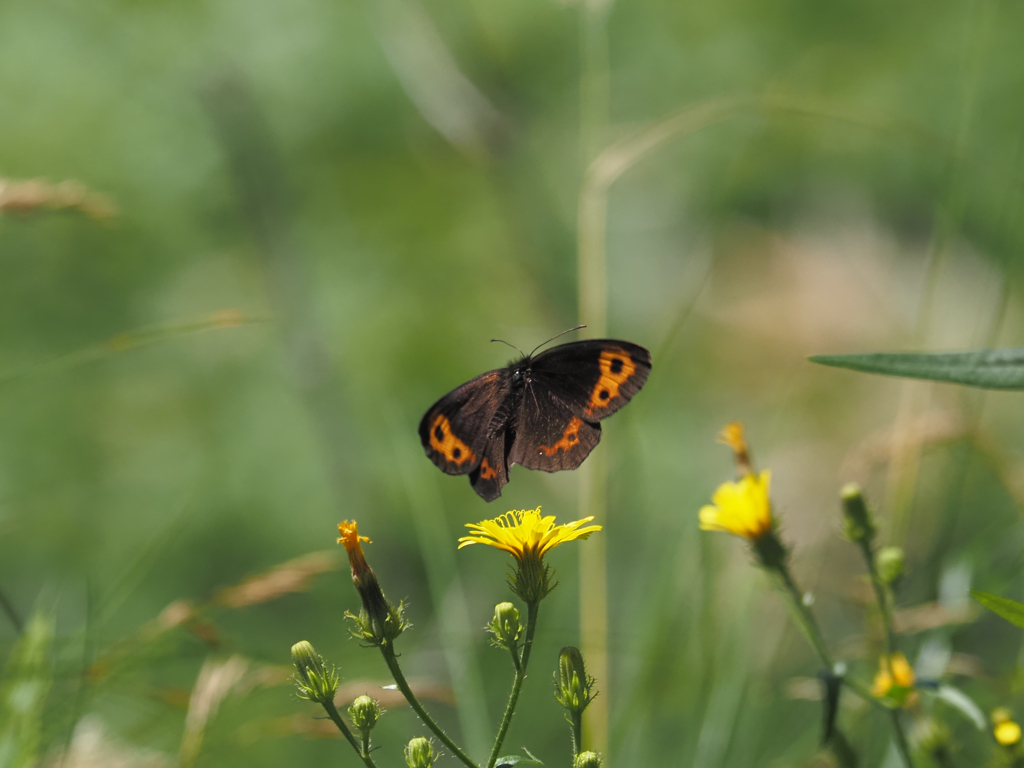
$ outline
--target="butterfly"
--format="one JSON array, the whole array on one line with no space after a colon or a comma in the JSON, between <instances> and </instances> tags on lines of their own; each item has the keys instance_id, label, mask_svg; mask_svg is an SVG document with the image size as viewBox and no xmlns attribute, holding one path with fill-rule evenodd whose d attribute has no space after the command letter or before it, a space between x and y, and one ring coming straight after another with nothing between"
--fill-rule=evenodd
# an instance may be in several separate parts
<instances>
[{"instance_id":1,"label":"butterfly","mask_svg":"<svg viewBox=\"0 0 1024 768\"><path fill-rule=\"evenodd\" d=\"M430 407L419 424L419 434L427 456L445 473L455 475L468 474L472 488L488 503L499 497L513 464L549 472L575 469L585 460L601 438L600 421L620 409L640 390L652 369L649 350L629 342L600 338L557 345L535 356L525 354L502 368L483 373L446 394Z\"/></svg>"}]
</instances>

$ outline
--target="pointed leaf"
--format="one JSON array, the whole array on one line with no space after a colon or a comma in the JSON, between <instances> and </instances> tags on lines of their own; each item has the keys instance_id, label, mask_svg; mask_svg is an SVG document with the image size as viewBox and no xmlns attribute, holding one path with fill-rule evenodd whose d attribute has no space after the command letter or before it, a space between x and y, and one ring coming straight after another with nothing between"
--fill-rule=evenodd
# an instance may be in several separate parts
<instances>
[{"instance_id":1,"label":"pointed leaf","mask_svg":"<svg viewBox=\"0 0 1024 768\"><path fill-rule=\"evenodd\" d=\"M1016 626L1024 628L1024 604L1010 599L989 593L975 590L971 590L970 594L985 607Z\"/></svg>"},{"instance_id":2,"label":"pointed leaf","mask_svg":"<svg viewBox=\"0 0 1024 768\"><path fill-rule=\"evenodd\" d=\"M520 763L538 765L544 764L524 748L525 756L514 755L499 757L494 768L508 768Z\"/></svg>"},{"instance_id":3,"label":"pointed leaf","mask_svg":"<svg viewBox=\"0 0 1024 768\"><path fill-rule=\"evenodd\" d=\"M954 353L876 353L841 355L816 355L809 358L812 362L864 372L901 377L952 383L991 389L1010 390L1024 390L1024 348L1006 348Z\"/></svg>"},{"instance_id":4,"label":"pointed leaf","mask_svg":"<svg viewBox=\"0 0 1024 768\"><path fill-rule=\"evenodd\" d=\"M939 684L936 693L937 697L941 699L964 715L980 730L986 730L986 719L980 707L968 696L959 689L947 684Z\"/></svg>"}]
</instances>

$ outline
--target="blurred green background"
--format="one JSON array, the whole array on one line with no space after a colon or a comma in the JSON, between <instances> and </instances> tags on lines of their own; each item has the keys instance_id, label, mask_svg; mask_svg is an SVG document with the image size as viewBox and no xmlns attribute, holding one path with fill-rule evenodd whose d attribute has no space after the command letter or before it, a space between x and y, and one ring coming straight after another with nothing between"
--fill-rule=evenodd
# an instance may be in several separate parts
<instances>
[{"instance_id":1,"label":"blurred green background","mask_svg":"<svg viewBox=\"0 0 1024 768\"><path fill-rule=\"evenodd\" d=\"M408 674L436 690L429 706L475 757L484 758L511 682L507 660L481 632L496 602L506 599L504 555L481 547L454 552L463 524L537 504L563 521L578 518L579 474L514 471L501 499L486 506L463 479L442 476L422 454L415 428L425 408L450 388L509 359L497 336L528 349L578 321L577 211L587 168L603 149L693 104L741 99L705 128L663 143L626 168L609 190L606 227L608 333L651 348L655 370L635 403L606 423L600 453L607 484L610 679L597 681L610 714L610 766L828 766L820 753L815 660L739 540L697 531L696 511L733 469L715 434L727 420L745 421L758 465L773 469L775 509L833 651L867 679L880 649L856 552L840 536L838 487L857 479L882 513L883 541L907 547L908 571L896 597L907 629L902 644L921 677L953 681L985 708L1015 704L1020 632L968 603L969 586L1020 598L1024 448L1021 397L864 376L810 365L807 354L1022 344L1024 9L1012 2L727 2L496 0L213 0L208 2L7 0L0 5L0 177L78 181L114 202L118 215L100 220L72 211L0 211L0 589L21 623L36 610L55 616L51 683L33 752L44 765L176 765L219 766L358 765L287 683L290 644L306 638L338 666L352 696L388 683L381 658L349 639L342 612L358 608L333 526L351 517L373 541L366 552L390 598L407 598L414 627L398 644ZM505 752L526 746L549 766L569 764L568 732L549 683L560 646L579 642L579 551L587 542L551 554L561 585L544 604L532 671ZM225 606L218 590L310 552L326 551L294 591L238 608ZM235 654L246 661L240 681L201 725L202 744L181 747L197 677ZM839 720L869 766L890 761L887 718L849 703ZM400 744L423 730L397 701L379 728L379 765L401 765ZM934 705L960 741L962 765L977 765L989 754L988 739L955 711ZM205 608L177 624L161 611L179 599ZM0 616L0 657L16 644L15 624Z\"/></svg>"}]
</instances>

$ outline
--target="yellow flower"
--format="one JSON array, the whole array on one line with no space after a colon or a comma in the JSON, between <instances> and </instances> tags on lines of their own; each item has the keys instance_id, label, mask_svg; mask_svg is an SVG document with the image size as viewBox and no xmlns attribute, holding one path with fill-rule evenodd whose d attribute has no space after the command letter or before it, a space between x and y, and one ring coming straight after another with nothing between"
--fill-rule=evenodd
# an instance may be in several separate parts
<instances>
[{"instance_id":1,"label":"yellow flower","mask_svg":"<svg viewBox=\"0 0 1024 768\"><path fill-rule=\"evenodd\" d=\"M536 510L512 510L493 519L465 525L472 533L459 539L459 549L472 544L485 544L510 553L517 560L517 570L509 579L514 592L527 603L533 605L547 595L554 586L550 580L550 569L542 560L547 552L563 543L577 539L587 539L591 533L602 530L600 525L585 525L594 519L590 517L559 525L554 524L555 516L542 517L539 506Z\"/></svg>"},{"instance_id":2,"label":"yellow flower","mask_svg":"<svg viewBox=\"0 0 1024 768\"><path fill-rule=\"evenodd\" d=\"M772 529L772 520L769 496L771 475L770 470L763 470L759 475L749 474L737 482L726 482L719 487L713 496L713 505L706 505L700 511L699 516L701 529L723 531L739 536L751 541L757 540Z\"/></svg>"},{"instance_id":3,"label":"yellow flower","mask_svg":"<svg viewBox=\"0 0 1024 768\"><path fill-rule=\"evenodd\" d=\"M520 561L531 559L541 560L546 552L563 543L577 539L587 539L591 533L602 530L601 525L581 526L595 518L589 517L569 523L554 525L555 516L542 517L540 507L534 510L512 510L494 519L465 525L472 533L459 539L459 549L472 544L485 544L508 552Z\"/></svg>"},{"instance_id":4,"label":"yellow flower","mask_svg":"<svg viewBox=\"0 0 1024 768\"><path fill-rule=\"evenodd\" d=\"M880 660L879 670L874 679L871 691L872 695L879 698L889 698L898 706L911 705L916 702L916 693L912 690L916 680L914 671L903 653L896 652L887 658L883 656Z\"/></svg>"},{"instance_id":5,"label":"yellow flower","mask_svg":"<svg viewBox=\"0 0 1024 768\"><path fill-rule=\"evenodd\" d=\"M370 538L358 535L357 521L344 521L338 525L340 535L336 542L344 545L350 561L352 580L363 602L363 610L358 617L351 617L356 621L357 629L352 633L362 640L377 645L392 641L408 626L403 617L403 606L401 602L396 609L386 599L374 573L367 562L361 546L361 542L370 543Z\"/></svg>"},{"instance_id":6,"label":"yellow flower","mask_svg":"<svg viewBox=\"0 0 1024 768\"><path fill-rule=\"evenodd\" d=\"M1008 747L1016 745L1021 741L1022 735L1022 730L1020 725L1012 719L1010 712L1005 708L998 708L992 712L991 718L994 726L993 731L994 737L999 745Z\"/></svg>"}]
</instances>

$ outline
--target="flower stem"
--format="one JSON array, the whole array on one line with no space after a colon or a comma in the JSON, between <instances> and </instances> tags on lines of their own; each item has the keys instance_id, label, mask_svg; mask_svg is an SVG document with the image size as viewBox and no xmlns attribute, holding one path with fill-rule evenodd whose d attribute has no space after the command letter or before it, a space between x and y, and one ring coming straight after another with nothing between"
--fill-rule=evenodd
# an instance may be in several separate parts
<instances>
[{"instance_id":1,"label":"flower stem","mask_svg":"<svg viewBox=\"0 0 1024 768\"><path fill-rule=\"evenodd\" d=\"M895 650L895 634L893 624L893 616L887 587L879 575L871 542L866 536L857 540L865 562L878 604L883 627L885 653L884 657L887 670L892 676L891 657ZM904 764L909 768L913 766L907 739L899 714L899 709L891 709L890 714L896 747Z\"/></svg>"},{"instance_id":2,"label":"flower stem","mask_svg":"<svg viewBox=\"0 0 1024 768\"><path fill-rule=\"evenodd\" d=\"M368 737L364 737L362 746L345 723L333 702L333 701L320 702L328 715L356 752L360 757L367 768L377 768L369 753L368 744Z\"/></svg>"},{"instance_id":3,"label":"flower stem","mask_svg":"<svg viewBox=\"0 0 1024 768\"><path fill-rule=\"evenodd\" d=\"M451 739L429 715L420 703L412 691L399 665L393 646L389 641L380 645L381 652L395 682L409 704L423 722L450 751L452 755L470 768L480 768L477 764Z\"/></svg>"},{"instance_id":4,"label":"flower stem","mask_svg":"<svg viewBox=\"0 0 1024 768\"><path fill-rule=\"evenodd\" d=\"M494 768L503 742L511 723L521 689L526 676L527 667L537 623L539 601L528 603L528 614L526 634L523 646L521 661L517 667L513 684L508 703L487 764L487 768ZM574 735L576 731L576 726L574 722Z\"/></svg>"},{"instance_id":5,"label":"flower stem","mask_svg":"<svg viewBox=\"0 0 1024 768\"><path fill-rule=\"evenodd\" d=\"M803 596L794 581L785 562L781 562L774 569L790 599L792 607L792 612L801 630L818 655L826 669L830 671L834 670L834 663L829 653L817 623L813 615L804 603Z\"/></svg>"},{"instance_id":6,"label":"flower stem","mask_svg":"<svg viewBox=\"0 0 1024 768\"><path fill-rule=\"evenodd\" d=\"M575 758L582 750L582 713L574 711L571 713L572 743L573 757Z\"/></svg>"}]
</instances>

